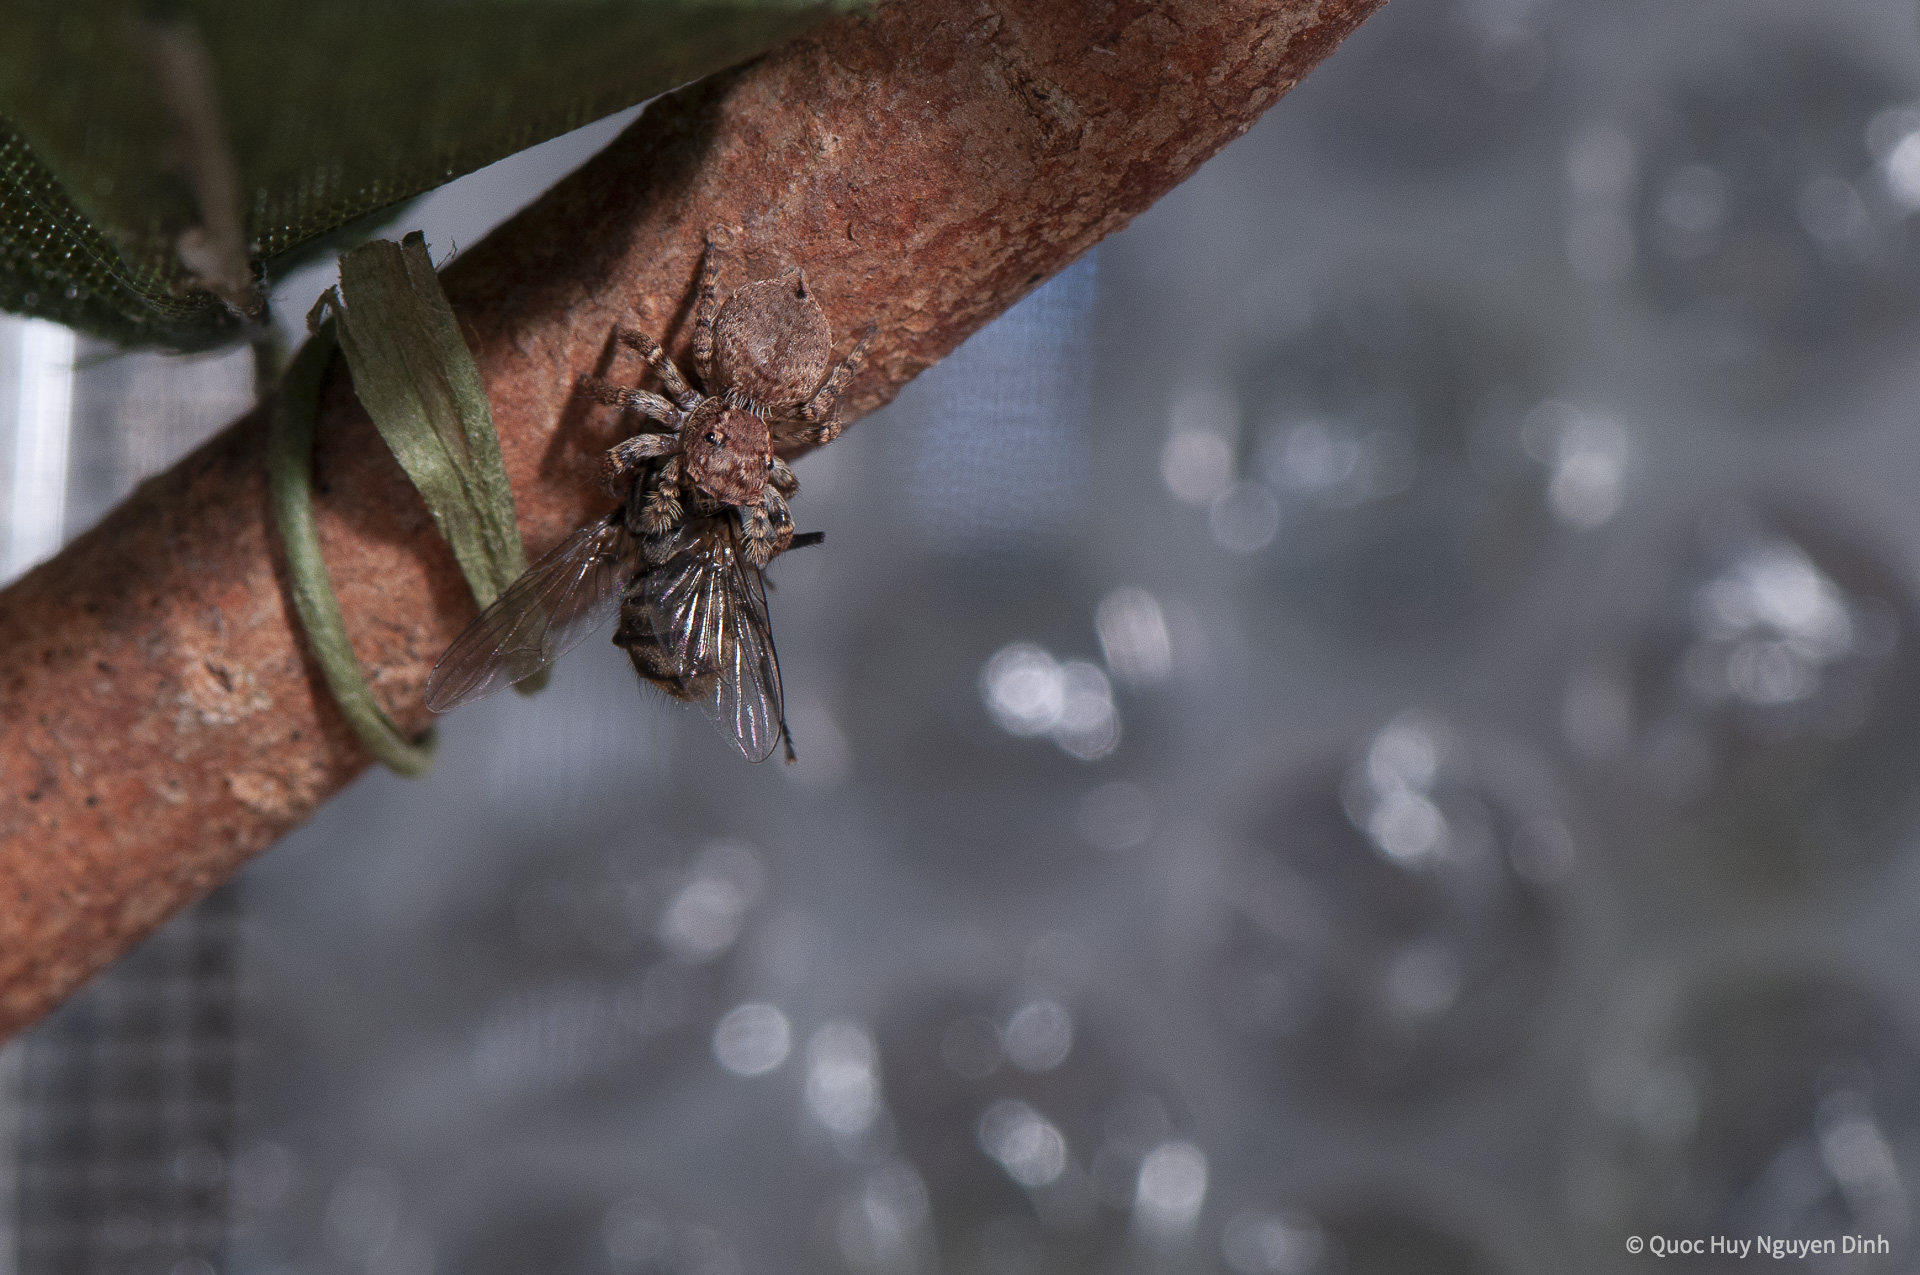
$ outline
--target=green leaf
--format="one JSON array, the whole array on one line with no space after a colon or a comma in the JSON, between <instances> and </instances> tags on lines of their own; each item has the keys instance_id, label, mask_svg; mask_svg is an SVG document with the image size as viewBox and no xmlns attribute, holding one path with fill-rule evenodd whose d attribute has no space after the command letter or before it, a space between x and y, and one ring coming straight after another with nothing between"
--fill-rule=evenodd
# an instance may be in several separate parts
<instances>
[{"instance_id":1,"label":"green leaf","mask_svg":"<svg viewBox=\"0 0 1920 1275\"><path fill-rule=\"evenodd\" d=\"M376 239L342 256L340 292L324 295L320 307L333 312L356 392L380 434L419 491L462 568L481 608L489 605L525 571L527 564L487 398L476 366L440 285L421 235L415 231L398 244Z\"/></svg>"},{"instance_id":2,"label":"green leaf","mask_svg":"<svg viewBox=\"0 0 1920 1275\"><path fill-rule=\"evenodd\" d=\"M310 498L316 393L336 343L346 356L355 391L383 439L419 491L482 608L491 604L527 567L485 388L442 289L422 236L415 231L398 243L376 239L341 256L341 284L323 295L308 318L315 332L283 377L270 440L269 475L275 516L287 557L292 597L310 650L331 693L356 734L378 759L405 776L426 773L434 753L432 731L418 741L406 740L376 702L360 669L320 549ZM518 688L531 694L546 683L544 676L522 680Z\"/></svg>"},{"instance_id":3,"label":"green leaf","mask_svg":"<svg viewBox=\"0 0 1920 1275\"><path fill-rule=\"evenodd\" d=\"M331 325L323 325L293 359L281 384L270 437L269 480L274 511L288 563L291 595L308 647L335 702L353 730L376 758L402 775L419 776L430 768L436 744L432 730L416 742L402 735L372 694L348 639L344 618L325 566L311 502L311 473L317 393L336 345Z\"/></svg>"}]
</instances>

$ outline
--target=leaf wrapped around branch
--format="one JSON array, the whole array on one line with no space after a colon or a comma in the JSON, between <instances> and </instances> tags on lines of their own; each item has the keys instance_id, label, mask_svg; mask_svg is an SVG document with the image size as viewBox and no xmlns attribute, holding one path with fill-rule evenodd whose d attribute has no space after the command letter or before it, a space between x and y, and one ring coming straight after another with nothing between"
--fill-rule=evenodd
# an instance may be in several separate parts
<instances>
[{"instance_id":1,"label":"leaf wrapped around branch","mask_svg":"<svg viewBox=\"0 0 1920 1275\"><path fill-rule=\"evenodd\" d=\"M314 314L332 313L357 393L386 443L424 499L442 535L448 540L481 608L491 604L528 566L488 401L478 370L440 285L422 236L414 231L399 244L377 239L345 254L340 261L341 284L323 295Z\"/></svg>"}]
</instances>

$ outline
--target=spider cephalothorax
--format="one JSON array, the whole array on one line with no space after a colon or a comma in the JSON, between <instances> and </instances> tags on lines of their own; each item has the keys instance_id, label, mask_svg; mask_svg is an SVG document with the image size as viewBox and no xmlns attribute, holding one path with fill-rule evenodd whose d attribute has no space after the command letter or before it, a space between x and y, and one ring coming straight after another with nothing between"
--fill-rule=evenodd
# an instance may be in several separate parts
<instances>
[{"instance_id":1,"label":"spider cephalothorax","mask_svg":"<svg viewBox=\"0 0 1920 1275\"><path fill-rule=\"evenodd\" d=\"M678 434L686 481L693 487L726 505L741 506L760 503L764 487L768 485L774 461L766 422L750 412L729 406L724 400L708 398L687 415Z\"/></svg>"},{"instance_id":2,"label":"spider cephalothorax","mask_svg":"<svg viewBox=\"0 0 1920 1275\"><path fill-rule=\"evenodd\" d=\"M760 566L791 543L792 524L785 500L797 492L798 483L775 449L829 443L842 429L835 411L841 393L860 367L872 326L837 366L832 365L831 327L797 266L775 278L750 283L720 301L718 280L726 262L714 232L710 232L703 261L692 344L696 374L705 392L694 389L655 340L639 331L620 329L618 340L641 354L652 367L668 397L585 377L582 384L599 400L644 415L672 431L642 433L611 448L603 462L603 477L615 493L632 488L639 533L654 540L672 533L689 511L710 516L727 506L738 510L746 555Z\"/></svg>"},{"instance_id":3,"label":"spider cephalothorax","mask_svg":"<svg viewBox=\"0 0 1920 1275\"><path fill-rule=\"evenodd\" d=\"M673 400L589 378L583 385L603 401L639 412L672 430L637 434L607 450L602 459L602 479L610 493L627 496L634 531L663 554L665 542L690 513L709 516L737 509L748 555L760 566L785 549L793 531L786 500L799 486L788 465L773 454L771 437L766 420L721 398L703 396L689 386L655 342L639 333L621 332L622 340L638 349L655 368Z\"/></svg>"}]
</instances>

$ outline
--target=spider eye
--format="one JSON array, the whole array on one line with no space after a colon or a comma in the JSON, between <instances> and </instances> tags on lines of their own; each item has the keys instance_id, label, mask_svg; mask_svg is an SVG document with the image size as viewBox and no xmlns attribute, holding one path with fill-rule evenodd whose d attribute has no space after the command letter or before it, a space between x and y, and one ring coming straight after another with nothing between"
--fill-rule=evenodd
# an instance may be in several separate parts
<instances>
[{"instance_id":1,"label":"spider eye","mask_svg":"<svg viewBox=\"0 0 1920 1275\"><path fill-rule=\"evenodd\" d=\"M722 441L719 435L715 432L709 432L706 436L705 441L710 445L717 447L722 447Z\"/></svg>"}]
</instances>

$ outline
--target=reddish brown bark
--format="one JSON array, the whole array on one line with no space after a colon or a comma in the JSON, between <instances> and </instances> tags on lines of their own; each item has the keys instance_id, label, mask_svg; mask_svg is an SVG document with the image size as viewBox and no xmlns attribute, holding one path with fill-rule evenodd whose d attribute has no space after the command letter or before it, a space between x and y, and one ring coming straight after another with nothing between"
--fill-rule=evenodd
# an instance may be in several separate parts
<instances>
[{"instance_id":1,"label":"reddish brown bark","mask_svg":"<svg viewBox=\"0 0 1920 1275\"><path fill-rule=\"evenodd\" d=\"M849 397L849 416L873 409L977 328L1129 220L1253 122L1383 0L900 0L866 16L837 20L752 65L659 102L606 152L449 268L446 286L477 347L531 554L541 552L604 504L589 478L614 422L573 395L575 374L604 367L617 320L685 338L685 313L706 226L736 221L755 276L801 260L838 334L877 320L875 352ZM266 494L264 417L257 411L141 490L97 528L0 595L0 1033L32 1021L169 915L223 880L369 765L320 685L292 623ZM322 399L316 470L321 536L357 652L395 721L410 731L427 725L422 686L433 660L471 615L471 600L421 504L365 419L337 366Z\"/></svg>"}]
</instances>

